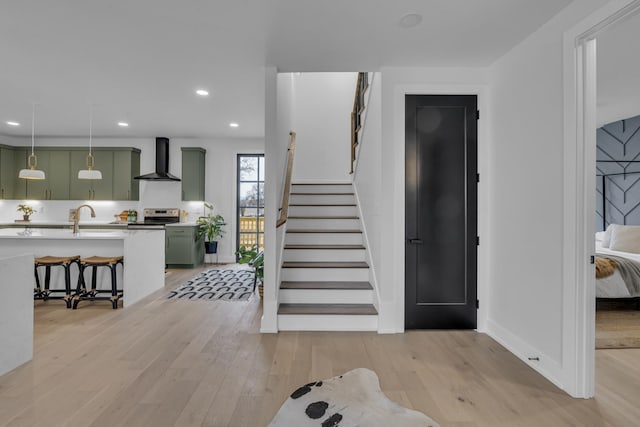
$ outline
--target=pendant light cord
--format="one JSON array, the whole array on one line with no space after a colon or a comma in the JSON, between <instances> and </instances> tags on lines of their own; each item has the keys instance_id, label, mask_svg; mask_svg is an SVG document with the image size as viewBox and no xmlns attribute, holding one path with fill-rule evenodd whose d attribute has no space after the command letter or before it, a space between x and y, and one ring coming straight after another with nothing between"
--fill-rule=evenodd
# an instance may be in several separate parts
<instances>
[{"instance_id":1,"label":"pendant light cord","mask_svg":"<svg viewBox=\"0 0 640 427\"><path fill-rule=\"evenodd\" d=\"M34 151L35 129L35 104L36 103L32 104L32 150L31 154L32 156L34 155Z\"/></svg>"},{"instance_id":2,"label":"pendant light cord","mask_svg":"<svg viewBox=\"0 0 640 427\"><path fill-rule=\"evenodd\" d=\"M90 105L90 129L89 134L90 138L89 143L89 155L92 155L92 105Z\"/></svg>"}]
</instances>

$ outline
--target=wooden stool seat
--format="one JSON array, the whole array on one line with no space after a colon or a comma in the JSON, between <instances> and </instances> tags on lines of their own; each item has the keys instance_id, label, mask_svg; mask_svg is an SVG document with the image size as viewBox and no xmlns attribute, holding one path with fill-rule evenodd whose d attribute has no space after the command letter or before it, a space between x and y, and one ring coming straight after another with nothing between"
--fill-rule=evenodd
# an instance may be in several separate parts
<instances>
[{"instance_id":1,"label":"wooden stool seat","mask_svg":"<svg viewBox=\"0 0 640 427\"><path fill-rule=\"evenodd\" d=\"M47 265L55 265L64 264L79 260L81 256L69 256L65 257L51 256L45 256L41 257L34 258L34 264Z\"/></svg>"},{"instance_id":2,"label":"wooden stool seat","mask_svg":"<svg viewBox=\"0 0 640 427\"><path fill-rule=\"evenodd\" d=\"M112 265L123 261L124 257L123 256L107 257L95 256L83 258L79 261L83 264L88 265Z\"/></svg>"},{"instance_id":3,"label":"wooden stool seat","mask_svg":"<svg viewBox=\"0 0 640 427\"><path fill-rule=\"evenodd\" d=\"M70 268L71 264L77 264L80 271L81 270L80 261L80 256L46 256L34 258L34 270L36 285L34 292L34 300L61 299L65 301L67 308L71 308L71 300ZM60 266L64 268L65 289L50 289L51 267ZM45 279L44 288L41 287L38 271L38 267L45 267ZM64 295L55 295L55 293L61 293L64 292Z\"/></svg>"},{"instance_id":4,"label":"wooden stool seat","mask_svg":"<svg viewBox=\"0 0 640 427\"><path fill-rule=\"evenodd\" d=\"M83 300L88 300L92 301L99 300L107 300L111 302L113 309L117 309L119 299L123 296L123 290L117 288L116 268L118 264L124 265L124 256L118 256L104 257L102 256L93 256L79 259L80 274L76 291L73 297L73 309L77 309L78 303ZM111 275L111 290L97 290L97 267L109 267ZM87 289L84 277L84 272L86 268L92 268L91 279L91 289ZM102 297L98 295L101 293L110 293L111 295L107 297Z\"/></svg>"}]
</instances>

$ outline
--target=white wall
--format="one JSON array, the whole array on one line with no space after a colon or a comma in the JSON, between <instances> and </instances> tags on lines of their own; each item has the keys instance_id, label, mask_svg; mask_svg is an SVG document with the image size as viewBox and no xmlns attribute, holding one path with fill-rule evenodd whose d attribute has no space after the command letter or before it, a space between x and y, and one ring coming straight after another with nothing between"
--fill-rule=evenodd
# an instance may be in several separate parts
<instances>
[{"instance_id":1,"label":"white wall","mask_svg":"<svg viewBox=\"0 0 640 427\"><path fill-rule=\"evenodd\" d=\"M490 69L491 91L491 137L490 218L491 238L486 240L490 248L490 301L488 328L489 333L523 360L566 391L575 363L563 357L563 345L576 341L574 336L563 335L563 282L563 141L564 135L563 34L597 7L607 2L600 0L586 0L571 3L568 7L494 64Z\"/></svg>"},{"instance_id":2,"label":"white wall","mask_svg":"<svg viewBox=\"0 0 640 427\"><path fill-rule=\"evenodd\" d=\"M481 68L382 68L382 127L381 158L384 165L380 168L381 180L381 224L380 243L382 264L376 272L379 286L380 304L379 329L388 332L404 332L405 229L405 94L478 94L478 107L481 112L481 119L478 123L478 170L482 177L478 192L478 232L482 241L491 234L487 224L491 209L488 202L489 185L485 184L491 172L488 156L489 134L488 120L482 118L491 114L488 107L488 84L487 69ZM478 297L480 304L478 315L478 330L484 331L486 314L489 303L487 296L488 280L488 249L482 244L478 250ZM364 167L361 162L358 167Z\"/></svg>"},{"instance_id":3,"label":"white wall","mask_svg":"<svg viewBox=\"0 0 640 427\"><path fill-rule=\"evenodd\" d=\"M351 125L350 118L356 86L357 73L301 73L292 75L293 83L293 128L297 134L293 182L311 181L342 182L350 180L350 135Z\"/></svg>"},{"instance_id":4,"label":"white wall","mask_svg":"<svg viewBox=\"0 0 640 427\"><path fill-rule=\"evenodd\" d=\"M378 289L377 271L382 268L383 256L383 249L381 243L382 224L381 211L383 205L381 173L383 166L381 155L382 147L382 77L380 73L372 73L367 93L365 115L354 167L353 184L357 197L366 239L366 245L369 255L371 278L377 293ZM380 329L381 333L387 330ZM379 322L379 327L384 324Z\"/></svg>"},{"instance_id":5,"label":"white wall","mask_svg":"<svg viewBox=\"0 0 640 427\"><path fill-rule=\"evenodd\" d=\"M278 283L278 274L286 224L276 229L276 224L281 203L287 152L290 138L289 134L293 129L294 112L293 85L293 75L289 73L278 74L275 67L267 67L265 71L265 142L265 162L266 166L265 175L265 259L263 313L261 325L261 333L277 333Z\"/></svg>"},{"instance_id":6,"label":"white wall","mask_svg":"<svg viewBox=\"0 0 640 427\"><path fill-rule=\"evenodd\" d=\"M200 139L174 138L170 140L169 172L179 177L182 175L181 147L201 147L207 150L206 159L206 174L205 197L225 219L227 223L225 236L219 241L218 262L234 262L236 245L236 184L237 154L264 153L264 140L255 138L222 138ZM88 201L96 210L96 221L110 221L114 219L113 215L125 209L137 209L141 216L143 208L176 207L189 212L187 220L192 222L204 213L203 202L181 202L181 182L166 182L140 181L140 200L131 202L121 201ZM118 146L135 147L141 149L141 174L149 173L155 169L155 138L93 138L94 147L107 146ZM38 211L31 219L36 220L45 220L64 221L67 217L68 209L76 207L81 201L29 201L36 206ZM38 146L83 146L87 144L87 138L57 138L39 137L36 142L36 155ZM17 218L16 205L25 201L0 201L0 222L10 222ZM11 138L10 145L30 145L30 138ZM82 211L82 220L89 220L88 212Z\"/></svg>"}]
</instances>

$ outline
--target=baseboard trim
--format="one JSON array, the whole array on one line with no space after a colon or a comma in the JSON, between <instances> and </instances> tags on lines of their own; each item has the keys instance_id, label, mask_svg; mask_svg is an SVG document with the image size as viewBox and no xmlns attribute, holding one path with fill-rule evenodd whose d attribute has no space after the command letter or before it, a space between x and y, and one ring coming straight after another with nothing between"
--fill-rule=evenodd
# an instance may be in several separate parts
<instances>
[{"instance_id":1,"label":"baseboard trim","mask_svg":"<svg viewBox=\"0 0 640 427\"><path fill-rule=\"evenodd\" d=\"M563 383L560 379L564 377L561 364L530 345L491 319L487 319L487 335L488 335L529 366L560 389L567 392ZM529 360L530 357L536 357L540 360Z\"/></svg>"}]
</instances>

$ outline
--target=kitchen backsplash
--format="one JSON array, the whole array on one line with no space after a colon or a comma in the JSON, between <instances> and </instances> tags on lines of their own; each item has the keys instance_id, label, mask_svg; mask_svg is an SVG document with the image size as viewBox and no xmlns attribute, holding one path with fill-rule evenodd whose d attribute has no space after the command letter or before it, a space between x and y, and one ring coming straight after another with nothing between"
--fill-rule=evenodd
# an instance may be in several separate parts
<instances>
[{"instance_id":1,"label":"kitchen backsplash","mask_svg":"<svg viewBox=\"0 0 640 427\"><path fill-rule=\"evenodd\" d=\"M9 223L22 218L22 213L17 211L18 205L25 203L31 206L35 210L30 219L35 222L44 221L68 221L69 209L73 209L82 204L86 203L93 207L97 218L91 218L88 209L81 209L80 220L85 221L108 222L117 220L114 216L125 210L134 209L138 211L140 221L143 217L143 208L173 208L177 207L181 209L181 222L195 222L199 216L203 215L203 202L181 202L161 205L159 201L155 201L153 205L137 201L64 201L0 200L0 223Z\"/></svg>"}]
</instances>

